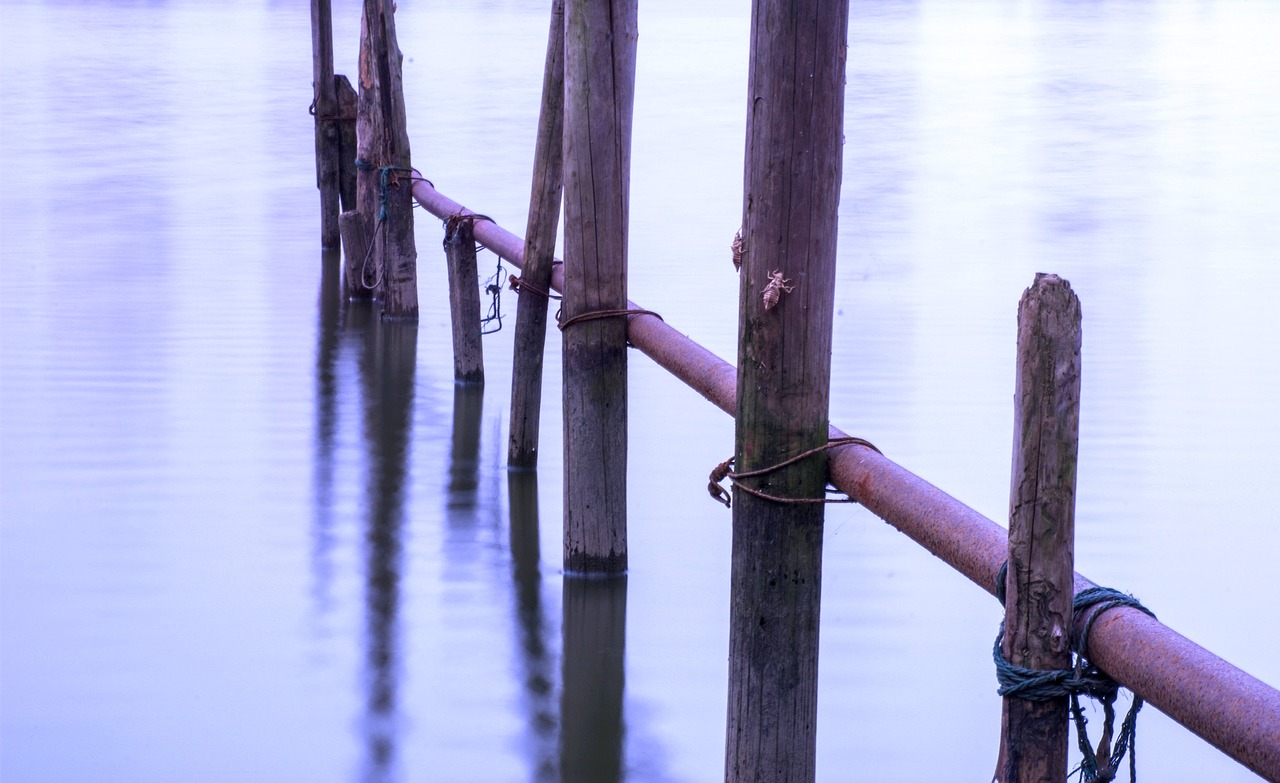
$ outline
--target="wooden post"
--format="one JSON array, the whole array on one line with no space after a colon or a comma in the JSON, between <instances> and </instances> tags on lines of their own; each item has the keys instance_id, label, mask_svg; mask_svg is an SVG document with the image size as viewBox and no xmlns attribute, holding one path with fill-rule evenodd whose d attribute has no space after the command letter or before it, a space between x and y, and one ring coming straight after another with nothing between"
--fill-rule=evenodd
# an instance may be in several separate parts
<instances>
[{"instance_id":1,"label":"wooden post","mask_svg":"<svg viewBox=\"0 0 1280 783\"><path fill-rule=\"evenodd\" d=\"M377 297L381 281L381 260L373 244L381 200L379 168L381 159L381 140L384 134L377 76L369 17L369 4L374 0L364 0L360 29L360 43L358 59L357 142L355 159L357 212L361 223L360 230L346 229L353 238L362 240L363 249L344 240L349 273L355 266L355 275L349 275L348 287L354 279L354 287L359 290L358 298Z\"/></svg>"},{"instance_id":2,"label":"wooden post","mask_svg":"<svg viewBox=\"0 0 1280 783\"><path fill-rule=\"evenodd\" d=\"M371 279L360 281L365 285L376 289L384 304L383 317L416 319L418 312L416 277L416 248L414 243L411 189L411 164L404 103L399 49L395 32L393 5L387 0L365 0L362 13L357 134L358 167L357 178L357 207L364 217L366 238L374 245L368 266Z\"/></svg>"},{"instance_id":3,"label":"wooden post","mask_svg":"<svg viewBox=\"0 0 1280 783\"><path fill-rule=\"evenodd\" d=\"M477 492L479 484L479 462L481 427L483 408L483 389L477 386L460 384L454 386L452 428L447 501L452 521L462 524L465 520L474 518L477 505Z\"/></svg>"},{"instance_id":4,"label":"wooden post","mask_svg":"<svg viewBox=\"0 0 1280 783\"><path fill-rule=\"evenodd\" d=\"M358 103L358 95L346 76L339 74L334 76L335 89L338 109L338 179L340 202L343 211L353 210L357 209L356 196L356 173L355 162L357 154L356 133L356 118Z\"/></svg>"},{"instance_id":5,"label":"wooden post","mask_svg":"<svg viewBox=\"0 0 1280 783\"><path fill-rule=\"evenodd\" d=\"M373 262L369 238L367 233L369 222L359 210L343 211L339 218L340 231L342 240L344 263L344 291L348 299L368 299L374 297L374 288L366 284L370 272L369 268Z\"/></svg>"},{"instance_id":6,"label":"wooden post","mask_svg":"<svg viewBox=\"0 0 1280 783\"><path fill-rule=\"evenodd\" d=\"M627 308L626 277L629 171L637 30L637 0L571 0L566 4L565 103L565 250L566 292L562 307L564 322ZM627 393L626 318L615 315L572 322L563 331L565 567L569 572L623 573L627 566L626 523Z\"/></svg>"},{"instance_id":7,"label":"wooden post","mask_svg":"<svg viewBox=\"0 0 1280 783\"><path fill-rule=\"evenodd\" d=\"M542 100L536 144L531 197L524 251L523 286L518 298L513 357L511 415L508 461L510 466L532 468L537 465L543 365L549 292L563 187L564 63L564 0L553 0L543 83Z\"/></svg>"},{"instance_id":8,"label":"wooden post","mask_svg":"<svg viewBox=\"0 0 1280 783\"><path fill-rule=\"evenodd\" d=\"M1037 274L1034 284L1023 294L1018 313L1018 342L1005 625L1002 653L1011 664L1025 668L1050 670L1070 668L1074 585L1073 536L1081 377L1081 305L1068 282L1052 275ZM1046 701L1031 701L1009 695L1003 699L1000 749L994 781L1004 783L1066 781L1068 761L1068 697Z\"/></svg>"},{"instance_id":9,"label":"wooden post","mask_svg":"<svg viewBox=\"0 0 1280 783\"><path fill-rule=\"evenodd\" d=\"M321 243L324 248L337 248L339 244L339 199L340 135L336 119L340 112L334 80L333 47L330 0L310 0L313 53L313 99L312 110L315 117L315 139L317 179L321 203Z\"/></svg>"},{"instance_id":10,"label":"wooden post","mask_svg":"<svg viewBox=\"0 0 1280 783\"><path fill-rule=\"evenodd\" d=\"M474 216L461 216L447 221L444 241L447 263L455 378L455 382L484 385L484 371L476 245L473 230Z\"/></svg>"},{"instance_id":11,"label":"wooden post","mask_svg":"<svg viewBox=\"0 0 1280 783\"><path fill-rule=\"evenodd\" d=\"M831 335L842 156L848 2L844 0L757 0L753 11L746 150L744 221L746 245L741 273L735 464L738 472L767 468L827 441ZM726 781L813 781L815 773L818 651L823 511L822 503L784 503L758 498L736 487L733 498L729 688L726 754ZM746 481L757 490L785 498L824 498L827 456L821 453L789 467Z\"/></svg>"},{"instance_id":12,"label":"wooden post","mask_svg":"<svg viewBox=\"0 0 1280 783\"><path fill-rule=\"evenodd\" d=\"M563 581L563 659L561 707L561 780L565 783L615 783L623 779L623 710L627 581L625 576L609 579L588 579L567 577Z\"/></svg>"}]
</instances>

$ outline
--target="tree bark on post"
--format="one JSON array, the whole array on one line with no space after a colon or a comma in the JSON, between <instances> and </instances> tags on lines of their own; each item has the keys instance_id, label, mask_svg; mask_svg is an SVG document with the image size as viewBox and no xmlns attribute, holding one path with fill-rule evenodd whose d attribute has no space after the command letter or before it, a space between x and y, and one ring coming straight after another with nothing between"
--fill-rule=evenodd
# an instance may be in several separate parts
<instances>
[{"instance_id":1,"label":"tree bark on post","mask_svg":"<svg viewBox=\"0 0 1280 783\"><path fill-rule=\"evenodd\" d=\"M456 382L484 385L484 372L476 246L473 227L475 216L460 216L447 221L444 241L447 263L453 351Z\"/></svg>"},{"instance_id":2,"label":"tree bark on post","mask_svg":"<svg viewBox=\"0 0 1280 783\"><path fill-rule=\"evenodd\" d=\"M377 255L374 241L376 221L381 205L379 168L382 158L383 118L380 110L381 100L370 21L370 4L377 0L364 0L360 29L360 43L358 59L357 142L355 161L357 185L356 190L357 202L356 209L361 225L360 230L348 229L353 238L363 239L364 247L345 246L349 271L355 271L354 280L348 279L348 288L356 298L370 298L378 296L381 278L381 260Z\"/></svg>"},{"instance_id":3,"label":"tree bark on post","mask_svg":"<svg viewBox=\"0 0 1280 783\"><path fill-rule=\"evenodd\" d=\"M355 160L357 155L356 134L356 117L358 106L358 94L345 75L338 74L333 77L338 110L338 185L341 209L345 211L356 209L356 175Z\"/></svg>"},{"instance_id":4,"label":"tree bark on post","mask_svg":"<svg viewBox=\"0 0 1280 783\"><path fill-rule=\"evenodd\" d=\"M336 119L340 113L334 78L332 26L330 0L310 0L313 53L313 98L312 111L315 117L315 137L317 180L321 203L321 243L324 248L338 248L340 238L338 222L339 208L340 135Z\"/></svg>"},{"instance_id":5,"label":"tree bark on post","mask_svg":"<svg viewBox=\"0 0 1280 783\"><path fill-rule=\"evenodd\" d=\"M565 102L565 296L563 304L565 567L569 572L613 574L625 572L627 565L626 522L627 376L626 319L622 316L589 317L627 309L626 286L630 151L637 31L637 0L570 0L566 5Z\"/></svg>"},{"instance_id":6,"label":"tree bark on post","mask_svg":"<svg viewBox=\"0 0 1280 783\"><path fill-rule=\"evenodd\" d=\"M358 94L344 74L333 76L340 118L338 125L338 192L342 211L337 218L344 259L344 291L347 299L367 299L373 295L373 291L360 283L360 273L369 254L368 238L366 221L358 210L357 187L357 161L360 157L357 139Z\"/></svg>"},{"instance_id":7,"label":"tree bark on post","mask_svg":"<svg viewBox=\"0 0 1280 783\"><path fill-rule=\"evenodd\" d=\"M368 223L362 213L357 210L349 210L341 213L339 221L344 260L344 290L348 299L370 299L374 294L374 289L364 284L366 268L371 259L370 241L366 232Z\"/></svg>"},{"instance_id":8,"label":"tree bark on post","mask_svg":"<svg viewBox=\"0 0 1280 783\"><path fill-rule=\"evenodd\" d=\"M1074 586L1073 538L1081 376L1081 305L1068 282L1052 275L1037 274L1034 284L1024 293L1018 312L1018 344L1005 622L1002 652L1007 661L1022 668L1052 670L1070 668ZM1068 697L1036 702L1009 695L1003 699L1000 749L994 780L998 783L1033 783L1066 781L1068 760Z\"/></svg>"},{"instance_id":9,"label":"tree bark on post","mask_svg":"<svg viewBox=\"0 0 1280 783\"><path fill-rule=\"evenodd\" d=\"M757 0L753 10L746 149L743 264L741 270L735 465L738 472L765 468L827 442L831 336L842 154L848 0ZM736 487L733 498L729 689L726 754L726 781L813 781L816 747L817 674L823 509L822 503L784 503L758 498ZM821 453L793 465L746 482L759 491L785 498L824 498L827 458Z\"/></svg>"},{"instance_id":10,"label":"tree bark on post","mask_svg":"<svg viewBox=\"0 0 1280 783\"><path fill-rule=\"evenodd\" d=\"M563 188L564 64L564 0L553 0L532 182L530 206L524 249L523 287L519 293L513 352L511 418L508 460L509 466L531 468L537 465L544 351L551 276Z\"/></svg>"},{"instance_id":11,"label":"tree bark on post","mask_svg":"<svg viewBox=\"0 0 1280 783\"><path fill-rule=\"evenodd\" d=\"M374 246L362 268L361 286L374 289L383 302L383 317L417 319L416 250L413 231L411 163L402 85L401 58L395 31L393 6L388 0L365 0L362 13L357 132L357 207L365 222L365 237Z\"/></svg>"}]
</instances>

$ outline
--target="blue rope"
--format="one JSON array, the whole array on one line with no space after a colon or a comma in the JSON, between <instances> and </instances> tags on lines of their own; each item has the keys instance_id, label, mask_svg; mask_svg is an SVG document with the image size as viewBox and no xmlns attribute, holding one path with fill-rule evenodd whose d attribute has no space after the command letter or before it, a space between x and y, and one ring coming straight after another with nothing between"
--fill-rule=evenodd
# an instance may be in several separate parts
<instances>
[{"instance_id":1,"label":"blue rope","mask_svg":"<svg viewBox=\"0 0 1280 783\"><path fill-rule=\"evenodd\" d=\"M389 181L392 172L397 171L413 173L413 168L392 166L377 167L371 163L357 158L353 161L356 168L366 171L379 171L380 183L380 205L375 225L375 231L380 227L385 228L384 224L388 216L387 205ZM367 267L369 260L373 255L375 240L370 238L369 243L361 269L361 284L367 289L377 289L381 283L382 277L381 265L378 266L376 278L370 283Z\"/></svg>"},{"instance_id":2,"label":"blue rope","mask_svg":"<svg viewBox=\"0 0 1280 783\"><path fill-rule=\"evenodd\" d=\"M1069 696L1070 709L1082 758L1081 764L1072 774L1079 772L1082 783L1105 783L1114 780L1119 765L1128 752L1130 779L1136 783L1136 718L1144 702L1136 693L1115 739L1114 747L1107 749L1107 740L1112 734L1115 716L1114 705L1121 686L1088 659L1088 637L1099 616L1110 609L1122 606L1132 607L1155 619L1155 615L1132 596L1111 588L1093 587L1081 591L1073 598L1073 617L1091 607L1098 607L1087 619L1073 651L1075 664L1071 669L1038 670L1015 666L1004 657L1001 647L1005 629L1002 620L993 649L993 658L996 666L999 695L1041 702ZM1080 695L1095 699L1102 704L1104 712L1103 741L1095 752L1087 736L1087 722L1080 704ZM1004 605L1008 561L999 568L995 587L997 599Z\"/></svg>"},{"instance_id":3,"label":"blue rope","mask_svg":"<svg viewBox=\"0 0 1280 783\"><path fill-rule=\"evenodd\" d=\"M371 163L357 158L354 162L356 168L368 171L377 170L380 176L380 206L377 218L379 224L387 219L387 200L389 181L392 172L399 171L412 173L413 169L409 167L390 166L376 167Z\"/></svg>"}]
</instances>

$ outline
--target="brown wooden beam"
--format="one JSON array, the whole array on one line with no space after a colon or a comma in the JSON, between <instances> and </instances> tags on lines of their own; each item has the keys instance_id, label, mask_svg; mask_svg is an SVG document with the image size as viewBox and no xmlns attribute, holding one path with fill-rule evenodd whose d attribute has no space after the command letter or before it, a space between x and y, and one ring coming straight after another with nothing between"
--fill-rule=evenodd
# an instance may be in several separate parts
<instances>
[{"instance_id":1,"label":"brown wooden beam","mask_svg":"<svg viewBox=\"0 0 1280 783\"><path fill-rule=\"evenodd\" d=\"M624 317L590 317L627 307L626 286L631 125L633 105L637 30L637 0L569 0L566 4L564 173L566 282L562 324L579 319L563 330L563 353L565 569L572 573L619 574L627 569L626 513L627 415L627 326Z\"/></svg>"},{"instance_id":2,"label":"brown wooden beam","mask_svg":"<svg viewBox=\"0 0 1280 783\"><path fill-rule=\"evenodd\" d=\"M1079 301L1067 282L1053 275L1039 275L1023 295L1018 312L1018 339L1008 561L1002 655L1011 665L1032 670L1061 670L1071 668L1074 515L1081 378L1081 318ZM999 783L1065 783L1068 765L1068 699L1065 695L1049 700L1032 700L1007 694L1003 700L1000 744L995 779Z\"/></svg>"},{"instance_id":3,"label":"brown wooden beam","mask_svg":"<svg viewBox=\"0 0 1280 783\"><path fill-rule=\"evenodd\" d=\"M564 63L564 0L553 0L543 81L542 96L524 252L525 262L518 301L513 353L511 415L508 462L511 467L533 468L537 465L544 354L551 275L563 189Z\"/></svg>"}]
</instances>

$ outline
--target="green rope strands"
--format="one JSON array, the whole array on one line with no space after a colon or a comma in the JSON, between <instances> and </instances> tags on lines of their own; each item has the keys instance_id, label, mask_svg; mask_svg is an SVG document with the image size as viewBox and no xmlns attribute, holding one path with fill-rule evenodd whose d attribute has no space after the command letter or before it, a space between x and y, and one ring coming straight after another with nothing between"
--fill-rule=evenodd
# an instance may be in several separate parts
<instances>
[{"instance_id":1,"label":"green rope strands","mask_svg":"<svg viewBox=\"0 0 1280 783\"><path fill-rule=\"evenodd\" d=\"M1132 596L1108 587L1092 587L1075 594L1072 611L1076 616L1090 607L1098 607L1087 620L1073 652L1076 662L1072 669L1052 670L1029 669L1012 665L1001 652L1005 626L1002 621L993 649L999 695L1034 701L1048 701L1066 696L1070 698L1070 709L1083 759L1078 769L1082 783L1107 783L1115 779L1120 764L1128 752L1130 780L1136 782L1136 718L1143 704L1142 698L1134 694L1132 703L1121 724L1113 746L1108 748L1115 721L1114 705L1121 686L1088 660L1088 637L1094 623L1100 615L1111 608L1129 606L1155 618L1153 613ZM1079 698L1082 694L1101 702L1104 712L1103 739L1095 751L1087 736L1087 723ZM1000 567L996 582L996 594L1003 606L1008 562Z\"/></svg>"},{"instance_id":2,"label":"green rope strands","mask_svg":"<svg viewBox=\"0 0 1280 783\"><path fill-rule=\"evenodd\" d=\"M354 162L356 168L368 171L378 169L380 176L380 208L377 217L378 224L387 219L387 210L386 206L389 181L392 172L408 172L411 176L414 170L409 167L390 166L376 167L372 164L357 158ZM416 178L410 176L411 180Z\"/></svg>"}]
</instances>

